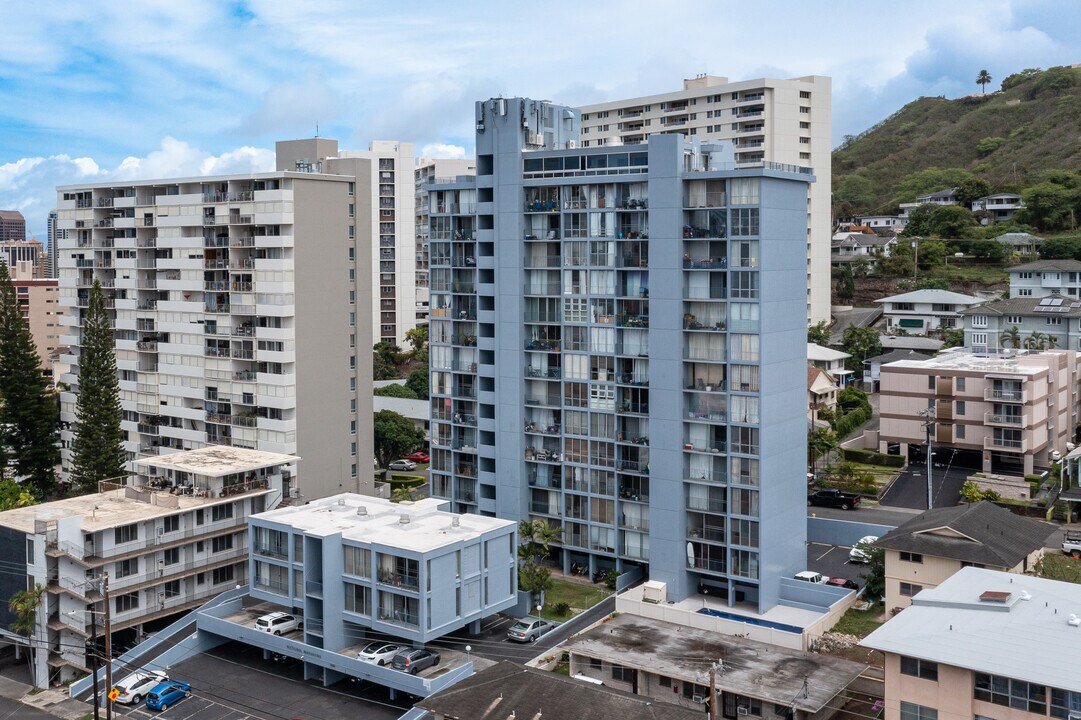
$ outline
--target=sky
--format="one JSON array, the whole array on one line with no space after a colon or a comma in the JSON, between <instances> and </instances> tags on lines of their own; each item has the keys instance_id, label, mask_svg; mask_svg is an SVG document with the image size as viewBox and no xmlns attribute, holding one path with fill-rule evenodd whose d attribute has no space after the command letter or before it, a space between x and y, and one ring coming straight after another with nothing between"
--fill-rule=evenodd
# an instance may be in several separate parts
<instances>
[{"instance_id":1,"label":"sky","mask_svg":"<svg viewBox=\"0 0 1081 720\"><path fill-rule=\"evenodd\" d=\"M979 91L974 79L982 68L991 73L995 90L1003 77L1024 68L1081 63L1081 3L1059 0L912 0L908 2L768 0L733 2L726 0L627 0L607 3L446 0L381 3L362 0L100 0L29 2L5 1L0 6L5 37L0 46L0 208L22 210L31 232L42 240L59 184L273 170L274 140L320 135L339 139L342 149L364 149L374 138L410 141L426 156L455 157L472 155L473 101L496 96L524 96L575 105L680 90L682 80L704 72L737 80L817 74L833 77L833 140L860 133L921 95L957 97Z\"/></svg>"}]
</instances>

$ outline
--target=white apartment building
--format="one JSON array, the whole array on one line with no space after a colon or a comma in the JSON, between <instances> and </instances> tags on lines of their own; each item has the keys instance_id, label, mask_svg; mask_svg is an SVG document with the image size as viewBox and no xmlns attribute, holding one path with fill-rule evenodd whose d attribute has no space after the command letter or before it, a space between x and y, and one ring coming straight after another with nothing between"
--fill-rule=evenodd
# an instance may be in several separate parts
<instances>
[{"instance_id":1,"label":"white apartment building","mask_svg":"<svg viewBox=\"0 0 1081 720\"><path fill-rule=\"evenodd\" d=\"M429 207L428 186L434 183L451 181L460 176L476 176L476 161L472 158L422 158L417 158L414 170L415 190L416 275L416 292L417 324L427 323L430 311L429 250Z\"/></svg>"},{"instance_id":2,"label":"white apartment building","mask_svg":"<svg viewBox=\"0 0 1081 720\"><path fill-rule=\"evenodd\" d=\"M68 232L60 240L60 301L69 310L61 343L70 349L61 359L71 370L59 378L71 388L61 394L63 462L67 474L75 411L82 326L93 281L101 282L113 325L128 459L219 444L309 457L307 481L289 486L288 491L309 500L348 490L370 494L374 484L367 469L373 456L371 431L370 293L371 259L366 247L356 248L349 211L357 192L351 178L306 172L270 173L58 187L58 228Z\"/></svg>"},{"instance_id":3,"label":"white apartment building","mask_svg":"<svg viewBox=\"0 0 1081 720\"><path fill-rule=\"evenodd\" d=\"M212 447L137 461L138 475L102 485L101 492L0 512L0 548L11 570L0 575L0 594L7 599L30 583L47 589L40 607L34 643L34 682L39 688L70 680L90 670L87 652L93 638L102 644L104 614L108 612L113 635L182 613L247 580L248 546L247 517L277 507L299 457L228 447ZM0 635L9 636L12 616L5 601L0 609ZM108 574L109 604L106 608L102 579Z\"/></svg>"},{"instance_id":4,"label":"white apartment building","mask_svg":"<svg viewBox=\"0 0 1081 720\"><path fill-rule=\"evenodd\" d=\"M807 316L810 324L830 319L830 296L831 282L830 249L832 231L831 208L831 79L820 75L785 79L761 78L735 82L719 76L703 75L683 81L683 90L635 98L581 106L582 147L643 143L650 134L677 133L707 139L723 139L734 143L736 168L763 161L811 167L816 171L816 181L808 186L808 263Z\"/></svg>"},{"instance_id":5,"label":"white apartment building","mask_svg":"<svg viewBox=\"0 0 1081 720\"><path fill-rule=\"evenodd\" d=\"M339 151L337 139L312 138L276 143L276 166L278 171L295 171L333 174L346 177L355 189L355 199L351 199L348 210L351 238L355 237L358 251L370 253L370 273L360 276L358 292L369 292L371 299L371 324L370 341L359 343L366 347L384 341L405 347L407 332L416 326L415 215L414 209L415 187L412 172L414 161L413 144L394 141L372 141L366 151Z\"/></svg>"}]
</instances>

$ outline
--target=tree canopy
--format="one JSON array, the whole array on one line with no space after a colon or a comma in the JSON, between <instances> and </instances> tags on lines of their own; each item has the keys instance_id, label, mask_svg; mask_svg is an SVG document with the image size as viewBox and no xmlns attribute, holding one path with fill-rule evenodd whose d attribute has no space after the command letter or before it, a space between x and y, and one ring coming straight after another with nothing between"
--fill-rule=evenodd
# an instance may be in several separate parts
<instances>
[{"instance_id":1,"label":"tree canopy","mask_svg":"<svg viewBox=\"0 0 1081 720\"><path fill-rule=\"evenodd\" d=\"M395 460L421 447L424 443L424 434L411 421L400 414L389 410L382 410L374 414L373 430L374 434L374 448L375 456L381 467L385 467Z\"/></svg>"}]
</instances>

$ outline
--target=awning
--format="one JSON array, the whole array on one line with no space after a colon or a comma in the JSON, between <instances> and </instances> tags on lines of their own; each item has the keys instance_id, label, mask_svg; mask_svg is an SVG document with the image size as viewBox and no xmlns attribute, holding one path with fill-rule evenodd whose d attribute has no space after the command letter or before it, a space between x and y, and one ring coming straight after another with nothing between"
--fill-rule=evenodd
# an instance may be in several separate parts
<instances>
[{"instance_id":1,"label":"awning","mask_svg":"<svg viewBox=\"0 0 1081 720\"><path fill-rule=\"evenodd\" d=\"M908 318L901 318L898 322L899 327L916 328L922 328L924 325L924 319Z\"/></svg>"}]
</instances>

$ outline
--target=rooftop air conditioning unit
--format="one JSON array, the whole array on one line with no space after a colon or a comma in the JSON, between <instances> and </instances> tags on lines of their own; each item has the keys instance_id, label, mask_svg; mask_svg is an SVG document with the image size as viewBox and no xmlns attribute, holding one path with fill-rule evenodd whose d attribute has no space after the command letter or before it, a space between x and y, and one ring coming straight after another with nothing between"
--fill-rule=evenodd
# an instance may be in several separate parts
<instances>
[{"instance_id":1,"label":"rooftop air conditioning unit","mask_svg":"<svg viewBox=\"0 0 1081 720\"><path fill-rule=\"evenodd\" d=\"M577 148L577 142L574 140L569 140L566 144L566 148L572 150Z\"/></svg>"}]
</instances>

